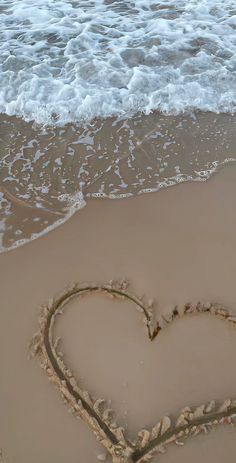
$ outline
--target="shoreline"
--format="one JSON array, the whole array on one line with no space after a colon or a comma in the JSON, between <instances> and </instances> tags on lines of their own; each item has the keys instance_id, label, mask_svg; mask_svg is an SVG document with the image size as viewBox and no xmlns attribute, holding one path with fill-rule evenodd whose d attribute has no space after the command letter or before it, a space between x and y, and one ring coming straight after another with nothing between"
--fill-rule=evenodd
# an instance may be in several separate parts
<instances>
[{"instance_id":1,"label":"shoreline","mask_svg":"<svg viewBox=\"0 0 236 463\"><path fill-rule=\"evenodd\" d=\"M0 182L2 186L0 193L0 233L2 250L14 248L19 244L41 235L47 230L55 228L58 219L65 222L74 210L79 210L84 201L92 197L103 198L121 198L134 197L145 192L156 192L187 181L203 181L210 178L216 171L229 163L235 164L236 115L204 113L197 113L194 118L189 115L173 116L165 116L157 113L148 116L138 115L132 119L117 120L113 118L104 121L98 120L92 125L79 129L72 125L61 128L51 128L46 131L36 129L33 125L12 117L0 116L0 137L2 148L2 154L0 162Z\"/></svg>"},{"instance_id":2,"label":"shoreline","mask_svg":"<svg viewBox=\"0 0 236 463\"><path fill-rule=\"evenodd\" d=\"M181 180L178 184L174 184L167 187L164 186L156 190L154 189L150 191L147 189L142 190L135 196L130 195L117 197L109 196L111 197L105 196L97 197L92 195L85 199L82 195L83 194L79 195L79 200L75 201L65 216L60 218L55 222L51 225L50 225L41 232L32 235L31 238L23 240L16 241L13 246L5 249L0 247L0 255L13 251L20 247L30 244L36 240L52 232L57 228L62 226L68 222L73 216L75 214L79 213L84 207L88 207L88 203L92 200L107 200L118 201L125 200L137 197L141 195L157 194L162 190L169 188L175 188L184 183L189 183L193 182L198 183L207 182L212 178L210 177L208 178L199 178L188 180ZM213 172L212 171L211 176L214 176L220 173L224 168L235 164L234 160L230 160L225 164L219 167ZM55 215L63 216L63 213L55 211L44 210L42 211L44 215L48 213ZM31 208L31 206L24 205L24 208L27 207ZM13 203L15 200L12 195Z\"/></svg>"}]
</instances>

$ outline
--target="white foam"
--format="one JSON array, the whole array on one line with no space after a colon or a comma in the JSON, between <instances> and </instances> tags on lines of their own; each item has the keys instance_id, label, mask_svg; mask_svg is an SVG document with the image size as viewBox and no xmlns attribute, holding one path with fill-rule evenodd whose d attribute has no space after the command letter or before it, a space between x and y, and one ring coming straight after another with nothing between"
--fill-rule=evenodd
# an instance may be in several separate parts
<instances>
[{"instance_id":1,"label":"white foam","mask_svg":"<svg viewBox=\"0 0 236 463\"><path fill-rule=\"evenodd\" d=\"M18 116L44 124L51 123L59 124L115 115L130 114L139 111L148 113L154 110L177 114L192 109L220 112L234 112L236 107L236 48L235 29L236 25L235 0L181 0L163 0L159 2L155 0L97 0L91 1L39 0L33 4L31 0L2 0L0 10L0 112Z\"/></svg>"},{"instance_id":2,"label":"white foam","mask_svg":"<svg viewBox=\"0 0 236 463\"><path fill-rule=\"evenodd\" d=\"M83 196L82 192L79 191L73 195L66 194L59 197L60 201L65 202L65 208L66 214L61 218L55 221L52 225L46 226L42 231L37 233L33 233L29 238L24 238L17 240L15 240L13 244L7 247L4 246L3 242L5 227L5 218L0 223L0 235L0 253L9 251L15 249L20 246L24 245L38 238L43 236L53 230L67 221L79 210L86 206L86 202Z\"/></svg>"}]
</instances>

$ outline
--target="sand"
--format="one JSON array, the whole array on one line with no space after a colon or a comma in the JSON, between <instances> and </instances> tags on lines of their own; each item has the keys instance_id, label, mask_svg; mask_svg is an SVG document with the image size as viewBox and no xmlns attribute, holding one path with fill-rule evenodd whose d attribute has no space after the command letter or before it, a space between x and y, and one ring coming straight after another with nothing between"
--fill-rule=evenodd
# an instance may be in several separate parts
<instances>
[{"instance_id":1,"label":"sand","mask_svg":"<svg viewBox=\"0 0 236 463\"><path fill-rule=\"evenodd\" d=\"M1 379L0 384L0 444L4 463L96 463L98 455L104 453L86 424L70 415L55 387L40 368L38 359L28 359L28 343L38 327L39 306L60 291L71 281L97 281L101 283L125 277L131 281L130 291L157 300L159 313L169 312L174 305L196 300L217 301L226 305L236 312L235 276L236 272L236 220L235 209L236 187L236 168L232 166L222 170L206 183L187 183L155 193L124 200L89 200L87 206L63 225L36 241L0 256L1 279L0 346ZM126 424L130 435L134 436L140 428L153 426L164 414L176 415L183 406L205 403L209 400L236 396L236 374L235 367L236 331L223 322L206 315L188 317L175 322L152 343L148 338L141 316L131 304L93 295L78 301L74 300L66 314L62 316L57 328L62 335L65 357L84 387L96 396L110 399L120 422ZM235 428L225 425L208 435L189 440L184 447L171 446L165 455L153 460L169 463L211 463L232 462L236 451Z\"/></svg>"},{"instance_id":2,"label":"sand","mask_svg":"<svg viewBox=\"0 0 236 463\"><path fill-rule=\"evenodd\" d=\"M0 200L0 250L12 248L21 240L29 241L31 237L41 235L47 228L54 228L59 221L65 221L71 212L71 206L77 209L81 207L81 191L85 200L92 197L120 197L140 194L144 191L154 191L189 180L206 180L218 168L230 162L235 162L236 126L236 115L198 112L194 115L185 115L169 116L155 112L148 115L138 114L131 119L119 118L111 118L96 121L83 127L69 124L64 127L50 127L46 129L18 118L0 115L0 147L1 151L0 170L0 183L3 196Z\"/></svg>"}]
</instances>

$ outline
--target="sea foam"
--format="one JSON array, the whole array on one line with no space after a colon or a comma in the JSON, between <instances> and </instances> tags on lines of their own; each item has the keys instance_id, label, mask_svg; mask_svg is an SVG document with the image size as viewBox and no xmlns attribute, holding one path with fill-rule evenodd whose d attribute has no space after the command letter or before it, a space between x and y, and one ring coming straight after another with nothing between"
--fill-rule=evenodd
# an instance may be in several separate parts
<instances>
[{"instance_id":1,"label":"sea foam","mask_svg":"<svg viewBox=\"0 0 236 463\"><path fill-rule=\"evenodd\" d=\"M236 112L236 15L235 0L179 0L163 0L158 2L154 0L97 0L91 1L39 0L33 4L31 0L2 0L0 8L0 112L21 117L28 121L34 120L41 124L51 124L62 125L69 122L77 122L123 114L132 115L140 111L146 114L156 110L169 114L178 114L186 111L197 110L219 112Z\"/></svg>"}]
</instances>

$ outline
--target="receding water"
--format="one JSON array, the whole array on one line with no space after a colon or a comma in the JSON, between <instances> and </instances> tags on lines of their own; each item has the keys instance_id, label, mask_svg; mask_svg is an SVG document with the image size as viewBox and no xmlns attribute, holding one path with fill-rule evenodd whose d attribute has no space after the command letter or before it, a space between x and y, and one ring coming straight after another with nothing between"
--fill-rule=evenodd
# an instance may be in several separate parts
<instances>
[{"instance_id":1,"label":"receding water","mask_svg":"<svg viewBox=\"0 0 236 463\"><path fill-rule=\"evenodd\" d=\"M147 192L154 191L186 181L203 181L208 179L218 168L226 163L235 162L236 117L225 114L199 113L194 116L164 116L157 113L147 116L139 114L132 118L111 118L103 120L97 120L80 127L70 124L63 127L37 128L34 123L28 123L20 119L3 116L0 123L1 153L0 165L1 197L1 229L2 237L1 250L9 249L37 237L43 233L68 219L74 212L84 206L88 197L123 198Z\"/></svg>"}]
</instances>

